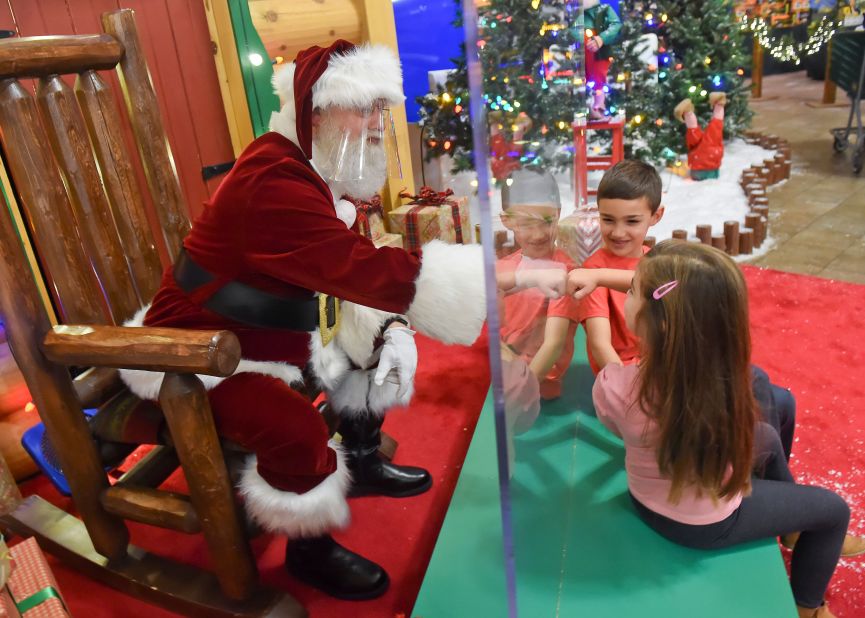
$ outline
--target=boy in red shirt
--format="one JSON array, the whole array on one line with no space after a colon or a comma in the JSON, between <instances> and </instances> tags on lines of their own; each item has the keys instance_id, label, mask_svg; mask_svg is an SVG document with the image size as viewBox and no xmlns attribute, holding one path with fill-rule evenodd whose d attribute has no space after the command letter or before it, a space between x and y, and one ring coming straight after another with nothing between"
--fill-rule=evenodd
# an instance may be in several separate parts
<instances>
[{"instance_id":1,"label":"boy in red shirt","mask_svg":"<svg viewBox=\"0 0 865 618\"><path fill-rule=\"evenodd\" d=\"M654 166L635 160L622 160L605 173L598 188L597 198L603 246L585 261L582 267L635 270L639 260L648 249L643 245L648 229L662 218L664 209L661 203L662 182ZM629 364L639 359L638 338L630 332L625 323L623 308L626 294L608 288L598 287L580 303L579 319L587 333L588 359L595 375L608 363Z\"/></svg>"},{"instance_id":2,"label":"boy in red shirt","mask_svg":"<svg viewBox=\"0 0 865 618\"><path fill-rule=\"evenodd\" d=\"M604 173L597 196L603 246L584 263L582 268L603 268L635 270L638 262L648 250L643 244L649 227L660 221L664 211L661 201L662 182L655 168L641 161L623 160ZM639 339L627 328L624 316L624 304L627 294L599 286L580 303L580 321L586 330L588 355L592 370L596 374L608 363L627 365L639 361ZM786 457L790 457L795 427L795 400L789 390L771 383L768 375L760 367L752 366L752 389L766 422L775 428L780 436Z\"/></svg>"},{"instance_id":3,"label":"boy in red shirt","mask_svg":"<svg viewBox=\"0 0 865 618\"><path fill-rule=\"evenodd\" d=\"M506 357L519 359L528 366L524 379L538 381L541 399L551 399L561 395L562 379L570 364L574 348L574 337L578 321L578 301L565 294L567 273L576 267L566 253L555 247L556 228L560 207L558 188L554 179L549 173L535 168L526 168L514 172L506 182L502 192L503 213L502 220L505 226L513 232L519 250L498 261L497 268L498 289L505 294L502 303L503 314L500 332Z\"/></svg>"}]
</instances>

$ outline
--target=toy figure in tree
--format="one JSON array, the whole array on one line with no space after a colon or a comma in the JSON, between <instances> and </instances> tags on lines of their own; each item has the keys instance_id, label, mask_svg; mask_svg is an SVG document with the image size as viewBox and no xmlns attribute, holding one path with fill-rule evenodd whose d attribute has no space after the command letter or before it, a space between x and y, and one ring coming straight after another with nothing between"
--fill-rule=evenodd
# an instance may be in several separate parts
<instances>
[{"instance_id":1,"label":"toy figure in tree","mask_svg":"<svg viewBox=\"0 0 865 618\"><path fill-rule=\"evenodd\" d=\"M708 95L714 91L725 91L728 99L724 112L724 135L728 140L743 132L749 126L752 115L748 105L749 89L744 76L749 60L750 45L744 39L744 32L734 12L732 0L714 0L710 2L696 2L692 0L635 0L620 4L620 15L623 22L621 41L615 53L615 73L622 76L627 91L615 105L624 110L627 120L625 131L627 156L660 164L669 160L669 153L685 153L681 127L672 121L674 108L686 97L690 98L701 123L707 123L713 114Z\"/></svg>"},{"instance_id":2,"label":"toy figure in tree","mask_svg":"<svg viewBox=\"0 0 865 618\"><path fill-rule=\"evenodd\" d=\"M564 171L570 169L573 160L571 124L575 113L585 108L582 68L583 27L577 27L582 5L574 0L489 0L478 4L478 48L484 81L483 104L488 112L502 112L502 125L509 127L520 122L520 114L525 113L533 121L521 139L527 141L520 156L522 165L534 164ZM424 143L427 159L444 155L453 157L453 173L473 168L473 146L470 120L466 57L464 51L454 60L455 68L444 83L420 99L420 122L424 130ZM456 25L462 26L461 0L454 0L457 7Z\"/></svg>"},{"instance_id":3,"label":"toy figure in tree","mask_svg":"<svg viewBox=\"0 0 865 618\"><path fill-rule=\"evenodd\" d=\"M608 5L599 3L599 0L586 0L584 4L584 21L586 45L585 56L586 83L593 89L593 98L590 111L590 118L597 120L604 120L606 107L605 85L613 54L611 46L617 42L622 25L620 20L614 9Z\"/></svg>"},{"instance_id":4,"label":"toy figure in tree","mask_svg":"<svg viewBox=\"0 0 865 618\"><path fill-rule=\"evenodd\" d=\"M709 103L713 111L712 117L705 129L701 129L694 108L693 102L688 98L681 101L674 110L675 117L686 125L686 144L688 152L688 162L692 180L699 180L714 179L719 177L719 169L723 158L724 150L723 140L724 110L726 103L726 94L722 92L714 92L709 95Z\"/></svg>"},{"instance_id":5,"label":"toy figure in tree","mask_svg":"<svg viewBox=\"0 0 865 618\"><path fill-rule=\"evenodd\" d=\"M507 119L503 113L498 111L488 113L488 119L490 130L490 151L491 155L490 162L492 173L496 180L501 181L505 179L513 172L521 167L520 157L524 149L524 136L527 131L531 130L533 123L530 117L523 112L519 114L511 126L506 126Z\"/></svg>"}]
</instances>

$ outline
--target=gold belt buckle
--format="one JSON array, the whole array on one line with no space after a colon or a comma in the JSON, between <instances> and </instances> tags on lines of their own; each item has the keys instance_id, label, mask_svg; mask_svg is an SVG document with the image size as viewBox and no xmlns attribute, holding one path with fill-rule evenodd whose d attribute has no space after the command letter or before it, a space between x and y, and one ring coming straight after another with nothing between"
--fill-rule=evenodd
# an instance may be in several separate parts
<instances>
[{"instance_id":1,"label":"gold belt buckle","mask_svg":"<svg viewBox=\"0 0 865 618\"><path fill-rule=\"evenodd\" d=\"M338 299L325 294L319 294L319 330L323 347L328 345L333 339L339 329L340 321L340 307Z\"/></svg>"}]
</instances>

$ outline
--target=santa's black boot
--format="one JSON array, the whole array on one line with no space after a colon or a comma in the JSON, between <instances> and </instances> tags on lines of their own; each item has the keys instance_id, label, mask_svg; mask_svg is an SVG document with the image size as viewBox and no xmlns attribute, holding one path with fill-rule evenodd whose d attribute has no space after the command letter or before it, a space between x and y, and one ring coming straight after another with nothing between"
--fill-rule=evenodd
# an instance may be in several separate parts
<instances>
[{"instance_id":1,"label":"santa's black boot","mask_svg":"<svg viewBox=\"0 0 865 618\"><path fill-rule=\"evenodd\" d=\"M286 549L285 565L289 573L306 583L334 597L349 600L363 600L377 598L385 592L389 585L389 576L380 566L340 545L329 534L318 537L303 539L289 540Z\"/></svg>"},{"instance_id":2,"label":"santa's black boot","mask_svg":"<svg viewBox=\"0 0 865 618\"><path fill-rule=\"evenodd\" d=\"M367 415L360 417L343 419L340 424L339 431L353 481L349 496L380 495L395 497L407 497L420 494L428 490L432 484L432 479L428 471L419 467L395 465L385 460L378 452L381 441L381 427L384 417L372 415Z\"/></svg>"}]
</instances>

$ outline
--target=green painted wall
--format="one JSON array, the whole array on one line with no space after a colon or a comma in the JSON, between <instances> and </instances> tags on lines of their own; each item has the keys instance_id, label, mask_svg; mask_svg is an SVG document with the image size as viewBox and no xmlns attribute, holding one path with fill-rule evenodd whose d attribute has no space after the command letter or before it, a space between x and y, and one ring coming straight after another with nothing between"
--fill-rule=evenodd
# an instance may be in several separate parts
<instances>
[{"instance_id":1,"label":"green painted wall","mask_svg":"<svg viewBox=\"0 0 865 618\"><path fill-rule=\"evenodd\" d=\"M257 137L268 131L271 113L278 110L280 105L279 100L272 87L271 80L274 73L273 66L262 41L253 24L247 0L228 0L229 7L247 100L254 133ZM251 59L257 55L263 61L256 66Z\"/></svg>"}]
</instances>

